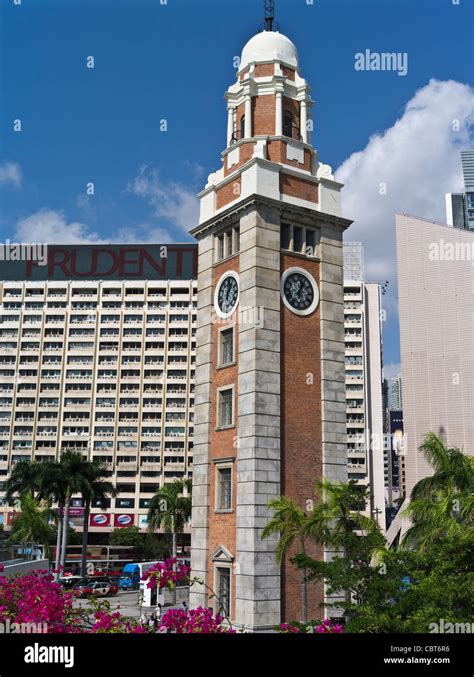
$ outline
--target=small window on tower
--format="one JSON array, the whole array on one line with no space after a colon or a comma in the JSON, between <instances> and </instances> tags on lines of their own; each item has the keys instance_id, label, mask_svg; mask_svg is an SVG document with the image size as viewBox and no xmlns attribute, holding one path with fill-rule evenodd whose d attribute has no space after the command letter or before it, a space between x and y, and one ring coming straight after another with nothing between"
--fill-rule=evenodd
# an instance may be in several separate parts
<instances>
[{"instance_id":1,"label":"small window on tower","mask_svg":"<svg viewBox=\"0 0 474 677\"><path fill-rule=\"evenodd\" d=\"M314 257L316 253L315 249L316 245L315 231L311 229L306 229L306 255L309 256Z\"/></svg>"},{"instance_id":2,"label":"small window on tower","mask_svg":"<svg viewBox=\"0 0 474 677\"><path fill-rule=\"evenodd\" d=\"M301 253L303 244L303 229L300 227L295 227L293 228L294 250L296 252Z\"/></svg>"},{"instance_id":3,"label":"small window on tower","mask_svg":"<svg viewBox=\"0 0 474 677\"><path fill-rule=\"evenodd\" d=\"M240 139L246 138L245 137L245 116L243 115L240 120Z\"/></svg>"},{"instance_id":4,"label":"small window on tower","mask_svg":"<svg viewBox=\"0 0 474 677\"><path fill-rule=\"evenodd\" d=\"M240 227L239 229L238 227L234 229L235 239L235 253L238 253L240 250Z\"/></svg>"},{"instance_id":5,"label":"small window on tower","mask_svg":"<svg viewBox=\"0 0 474 677\"><path fill-rule=\"evenodd\" d=\"M219 427L229 427L234 424L233 417L233 388L227 388L220 391L218 395L218 423Z\"/></svg>"},{"instance_id":6,"label":"small window on tower","mask_svg":"<svg viewBox=\"0 0 474 677\"><path fill-rule=\"evenodd\" d=\"M216 570L218 597L216 608L216 612L217 612L228 617L230 614L230 589L231 583L230 568L226 567L217 567Z\"/></svg>"},{"instance_id":7,"label":"small window on tower","mask_svg":"<svg viewBox=\"0 0 474 677\"><path fill-rule=\"evenodd\" d=\"M232 467L217 467L217 510L222 511L230 511L232 508Z\"/></svg>"},{"instance_id":8,"label":"small window on tower","mask_svg":"<svg viewBox=\"0 0 474 677\"><path fill-rule=\"evenodd\" d=\"M220 366L224 366L232 364L234 361L234 332L233 328L229 328L221 331L220 334Z\"/></svg>"},{"instance_id":9,"label":"small window on tower","mask_svg":"<svg viewBox=\"0 0 474 677\"><path fill-rule=\"evenodd\" d=\"M224 235L220 235L218 238L218 259L220 260L224 259L225 255L224 250Z\"/></svg>"},{"instance_id":10,"label":"small window on tower","mask_svg":"<svg viewBox=\"0 0 474 677\"><path fill-rule=\"evenodd\" d=\"M293 136L293 117L290 113L286 112L284 116L283 133L283 135L292 138Z\"/></svg>"},{"instance_id":11,"label":"small window on tower","mask_svg":"<svg viewBox=\"0 0 474 677\"><path fill-rule=\"evenodd\" d=\"M290 225L286 224L282 224L281 235L281 248L284 249L290 249L291 239L291 229Z\"/></svg>"},{"instance_id":12,"label":"small window on tower","mask_svg":"<svg viewBox=\"0 0 474 677\"><path fill-rule=\"evenodd\" d=\"M233 234L232 230L231 230L226 233L225 238L226 236L226 255L230 257L233 253Z\"/></svg>"}]
</instances>

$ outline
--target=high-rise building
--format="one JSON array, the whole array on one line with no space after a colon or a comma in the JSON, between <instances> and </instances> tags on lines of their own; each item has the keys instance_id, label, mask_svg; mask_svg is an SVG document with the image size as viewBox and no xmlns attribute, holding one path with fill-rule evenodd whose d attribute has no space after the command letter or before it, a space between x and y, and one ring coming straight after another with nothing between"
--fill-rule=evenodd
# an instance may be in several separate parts
<instances>
[{"instance_id":1,"label":"high-rise building","mask_svg":"<svg viewBox=\"0 0 474 677\"><path fill-rule=\"evenodd\" d=\"M6 524L9 510L4 504L3 483L15 463L22 460L43 461L57 459L64 450L79 450L89 459L101 459L111 471L118 494L107 512L95 505L89 521L92 534L131 524L145 528L148 502L159 486L172 479L191 475L193 452L194 376L197 291L196 272L197 250L196 245L84 246L48 246L48 261L43 267L30 260L2 261L0 271L0 498Z\"/></svg>"},{"instance_id":2,"label":"high-rise building","mask_svg":"<svg viewBox=\"0 0 474 677\"><path fill-rule=\"evenodd\" d=\"M271 517L267 502L284 494L305 507L314 497L315 480L325 478L335 481L347 480L345 383L344 376L344 310L342 233L351 223L340 215L340 184L334 180L330 167L321 163L310 139L311 88L300 74L297 48L286 36L267 29L253 37L243 49L236 81L227 91L228 120L227 143L222 155L223 167L211 175L201 195L200 224L191 232L199 240L195 426L193 479L192 572L214 591L233 622L252 630L269 629L282 620L301 617L301 576L287 560L281 568L275 557L277 536L262 541L261 533ZM323 588L311 585L308 591L308 614L319 614ZM215 604L206 587L192 586L191 605ZM310 554L322 558L323 552L315 547Z\"/></svg>"},{"instance_id":3,"label":"high-rise building","mask_svg":"<svg viewBox=\"0 0 474 677\"><path fill-rule=\"evenodd\" d=\"M446 193L446 214L447 224L456 228L474 230L474 150L465 150L461 152L461 158L464 181L464 193Z\"/></svg>"},{"instance_id":4,"label":"high-rise building","mask_svg":"<svg viewBox=\"0 0 474 677\"><path fill-rule=\"evenodd\" d=\"M343 247L344 255L344 315L345 349L347 446L348 478L356 480L358 484L370 488L370 499L365 513L377 520L382 529L385 529L384 450L384 415L382 391L381 293L379 284L364 282L363 247L362 243L345 242Z\"/></svg>"},{"instance_id":5,"label":"high-rise building","mask_svg":"<svg viewBox=\"0 0 474 677\"><path fill-rule=\"evenodd\" d=\"M474 233L406 215L397 215L396 221L401 353L401 362L403 385L403 420L405 440L406 495L408 499L414 485L421 479L432 473L432 469L418 449L426 434L431 431L440 435L448 445L458 447L468 454L474 454L474 308Z\"/></svg>"},{"instance_id":6,"label":"high-rise building","mask_svg":"<svg viewBox=\"0 0 474 677\"><path fill-rule=\"evenodd\" d=\"M402 379L401 374L398 374L397 377L391 379L390 386L390 410L402 410L403 406L402 387Z\"/></svg>"}]
</instances>

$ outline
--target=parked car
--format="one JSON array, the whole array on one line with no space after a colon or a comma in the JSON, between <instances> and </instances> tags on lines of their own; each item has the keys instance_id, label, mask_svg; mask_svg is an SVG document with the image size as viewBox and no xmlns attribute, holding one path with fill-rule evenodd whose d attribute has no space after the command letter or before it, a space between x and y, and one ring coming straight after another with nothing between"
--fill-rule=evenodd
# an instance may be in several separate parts
<instances>
[{"instance_id":1,"label":"parked car","mask_svg":"<svg viewBox=\"0 0 474 677\"><path fill-rule=\"evenodd\" d=\"M93 582L91 588L90 595L96 597L105 597L109 595L110 591L110 584L106 582Z\"/></svg>"},{"instance_id":2,"label":"parked car","mask_svg":"<svg viewBox=\"0 0 474 677\"><path fill-rule=\"evenodd\" d=\"M116 595L118 594L119 588L119 578L111 578L113 577L109 578L109 585L110 587L109 596Z\"/></svg>"},{"instance_id":3,"label":"parked car","mask_svg":"<svg viewBox=\"0 0 474 677\"><path fill-rule=\"evenodd\" d=\"M96 575L90 579L90 583L99 583L108 584L110 589L109 591L109 595L114 595L118 593L119 587L119 578L114 576L106 575Z\"/></svg>"},{"instance_id":4,"label":"parked car","mask_svg":"<svg viewBox=\"0 0 474 677\"><path fill-rule=\"evenodd\" d=\"M67 576L59 578L59 582L63 589L69 590L73 589L75 585L78 585L86 582L86 579L80 576Z\"/></svg>"},{"instance_id":5,"label":"parked car","mask_svg":"<svg viewBox=\"0 0 474 677\"><path fill-rule=\"evenodd\" d=\"M92 584L87 580L83 580L83 581L74 585L72 589L76 594L76 597L81 598L88 597L92 592Z\"/></svg>"}]
</instances>

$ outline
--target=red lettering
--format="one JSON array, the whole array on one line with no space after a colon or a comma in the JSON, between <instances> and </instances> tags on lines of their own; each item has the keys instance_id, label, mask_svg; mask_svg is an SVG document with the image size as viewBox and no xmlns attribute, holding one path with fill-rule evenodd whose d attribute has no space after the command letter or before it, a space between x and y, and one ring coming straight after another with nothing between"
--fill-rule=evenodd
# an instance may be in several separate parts
<instances>
[{"instance_id":1,"label":"red lettering","mask_svg":"<svg viewBox=\"0 0 474 677\"><path fill-rule=\"evenodd\" d=\"M142 271L143 273L143 261L147 261L149 265L153 268L162 276L166 276L166 258L159 258L160 264L158 264L158 261L150 255L150 253L145 249L140 249L140 256Z\"/></svg>"},{"instance_id":2,"label":"red lettering","mask_svg":"<svg viewBox=\"0 0 474 677\"><path fill-rule=\"evenodd\" d=\"M140 256L140 260L141 270L140 268L135 272L131 272L126 270L126 266L135 265L139 264L139 260L135 259L127 259L127 254L136 255L141 250L137 250L137 248L124 248L119 250L119 256L118 273L119 277L143 277L143 260Z\"/></svg>"},{"instance_id":3,"label":"red lettering","mask_svg":"<svg viewBox=\"0 0 474 677\"><path fill-rule=\"evenodd\" d=\"M66 265L69 261L73 250L64 248L48 248L48 279L54 279L55 275L54 270L57 266L62 272L65 278L70 277L71 274ZM57 255L63 256L57 260ZM61 280L61 277L57 278Z\"/></svg>"},{"instance_id":4,"label":"red lettering","mask_svg":"<svg viewBox=\"0 0 474 677\"><path fill-rule=\"evenodd\" d=\"M113 250L109 248L94 248L92 255L92 263L90 275L100 277L110 277L118 268L120 261L119 255ZM99 257L103 258L103 255L111 257L111 262L108 269L101 270L99 266Z\"/></svg>"}]
</instances>

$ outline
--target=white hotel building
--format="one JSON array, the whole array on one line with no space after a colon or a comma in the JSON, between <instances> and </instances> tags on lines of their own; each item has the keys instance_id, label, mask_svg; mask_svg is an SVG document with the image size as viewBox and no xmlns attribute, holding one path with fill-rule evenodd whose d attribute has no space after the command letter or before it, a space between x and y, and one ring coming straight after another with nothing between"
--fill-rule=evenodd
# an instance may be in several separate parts
<instances>
[{"instance_id":1,"label":"white hotel building","mask_svg":"<svg viewBox=\"0 0 474 677\"><path fill-rule=\"evenodd\" d=\"M82 451L89 459L102 459L113 473L111 479L118 489L118 495L95 527L94 514L103 514L99 506L92 509L91 532L132 524L144 528L149 499L164 482L190 475L193 451L193 432L195 337L197 283L191 272L189 279L156 279L64 280L0 281L0 513L6 526L10 522L12 508L5 506L3 484L13 464L21 460L43 461L56 459L67 449Z\"/></svg>"},{"instance_id":2,"label":"white hotel building","mask_svg":"<svg viewBox=\"0 0 474 677\"><path fill-rule=\"evenodd\" d=\"M381 311L381 292L379 283L364 282L363 243L347 242L344 245L344 316L346 396L347 452L348 479L352 479L362 486L370 486L370 501L366 508L367 515L376 519L383 530L385 529L384 453L383 444L382 364Z\"/></svg>"}]
</instances>

